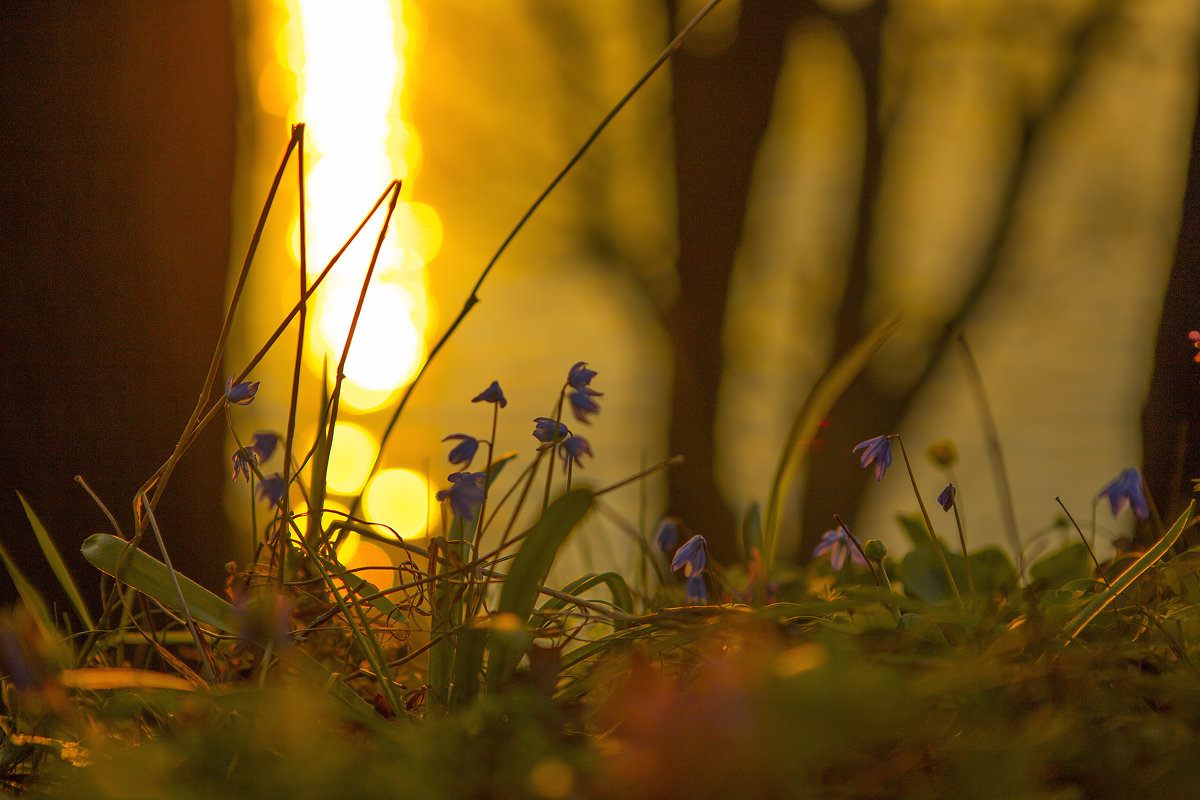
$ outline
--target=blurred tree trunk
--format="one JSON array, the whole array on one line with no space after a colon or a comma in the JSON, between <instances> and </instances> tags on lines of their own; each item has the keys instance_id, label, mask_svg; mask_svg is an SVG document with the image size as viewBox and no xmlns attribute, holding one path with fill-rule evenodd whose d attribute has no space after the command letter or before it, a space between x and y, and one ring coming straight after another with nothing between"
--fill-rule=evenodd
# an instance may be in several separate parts
<instances>
[{"instance_id":1,"label":"blurred tree trunk","mask_svg":"<svg viewBox=\"0 0 1200 800\"><path fill-rule=\"evenodd\" d=\"M1157 504L1164 523L1168 526L1181 513L1192 495L1191 479L1200 477L1200 365L1193 361L1193 350L1187 332L1200 328L1200 113L1199 109L1194 127L1182 215L1174 261L1163 303L1150 388L1143 414L1144 474L1149 492ZM1135 532L1135 544L1145 546L1157 539L1160 533L1149 523L1140 523ZM1184 547L1196 544L1200 540L1193 531L1185 540Z\"/></svg>"},{"instance_id":2,"label":"blurred tree trunk","mask_svg":"<svg viewBox=\"0 0 1200 800\"><path fill-rule=\"evenodd\" d=\"M683 49L672 62L677 182L679 201L679 296L666 319L676 358L670 449L687 460L670 473L668 510L708 538L715 557L726 561L735 555L735 521L718 494L714 475L713 438L717 393L722 361L722 331L729 276L742 231L751 175L758 147L769 121L786 37L791 24L814 5L783 0L746 0L742 6L735 40L720 53L698 53ZM676 19L679 2L668 0L671 17Z\"/></svg>"},{"instance_id":3,"label":"blurred tree trunk","mask_svg":"<svg viewBox=\"0 0 1200 800\"><path fill-rule=\"evenodd\" d=\"M65 598L41 555L14 490L21 490L54 538L88 601L98 597L99 574L78 552L85 536L112 530L102 511L71 478L81 474L129 533L135 491L168 457L193 407L220 327L229 255L235 100L230 7L221 3L136 1L80 4L6 3L0 6L0 48L5 66L0 80L0 231L3 237L0 337L5 343L5 386L0 395L0 525L6 546L51 602L61 606ZM215 425L190 448L157 510L176 568L209 586L219 586L232 541L219 498L227 476L220 427ZM0 570L0 603L15 600L15 589Z\"/></svg>"}]
</instances>

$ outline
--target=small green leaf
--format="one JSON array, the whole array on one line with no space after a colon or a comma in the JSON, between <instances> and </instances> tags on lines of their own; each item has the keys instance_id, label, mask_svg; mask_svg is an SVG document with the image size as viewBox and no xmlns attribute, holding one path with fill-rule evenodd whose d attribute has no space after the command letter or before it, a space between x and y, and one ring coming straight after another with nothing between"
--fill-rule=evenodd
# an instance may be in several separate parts
<instances>
[{"instance_id":1,"label":"small green leaf","mask_svg":"<svg viewBox=\"0 0 1200 800\"><path fill-rule=\"evenodd\" d=\"M1068 544L1040 558L1029 566L1029 575L1032 582L1043 582L1048 589L1055 590L1072 580L1088 578L1092 574L1093 564L1086 545L1077 541Z\"/></svg>"}]
</instances>

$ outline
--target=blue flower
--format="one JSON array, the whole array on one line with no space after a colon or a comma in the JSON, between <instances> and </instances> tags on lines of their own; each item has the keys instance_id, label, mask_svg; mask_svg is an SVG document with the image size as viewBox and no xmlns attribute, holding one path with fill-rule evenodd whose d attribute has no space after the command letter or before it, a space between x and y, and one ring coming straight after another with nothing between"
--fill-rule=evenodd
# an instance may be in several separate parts
<instances>
[{"instance_id":1,"label":"blue flower","mask_svg":"<svg viewBox=\"0 0 1200 800\"><path fill-rule=\"evenodd\" d=\"M233 468L232 480L236 481L240 475L249 481L251 472L250 465L258 463L258 459L257 452L247 446L239 449L232 455Z\"/></svg>"},{"instance_id":2,"label":"blue flower","mask_svg":"<svg viewBox=\"0 0 1200 800\"><path fill-rule=\"evenodd\" d=\"M590 414L597 413L600 409L594 398L603 394L586 387L579 390L571 392L568 396L572 410L577 420L586 424L591 424L588 418Z\"/></svg>"},{"instance_id":3,"label":"blue flower","mask_svg":"<svg viewBox=\"0 0 1200 800\"><path fill-rule=\"evenodd\" d=\"M1115 517L1128 503L1137 517L1146 521L1149 517L1149 509L1140 472L1134 468L1126 468L1118 476L1099 493L1099 497L1107 497L1111 506L1112 513Z\"/></svg>"},{"instance_id":4,"label":"blue flower","mask_svg":"<svg viewBox=\"0 0 1200 800\"><path fill-rule=\"evenodd\" d=\"M555 442L561 442L571 435L567 426L548 417L539 417L534 419L535 427L533 434L538 441L545 444L537 450L543 450Z\"/></svg>"},{"instance_id":5,"label":"blue flower","mask_svg":"<svg viewBox=\"0 0 1200 800\"><path fill-rule=\"evenodd\" d=\"M437 491L436 499L440 502L448 498L453 512L457 516L464 519L473 519L476 511L483 503L485 494L485 472L457 472L449 475L448 479L452 484L450 488Z\"/></svg>"},{"instance_id":6,"label":"blue flower","mask_svg":"<svg viewBox=\"0 0 1200 800\"><path fill-rule=\"evenodd\" d=\"M277 473L273 475L261 478L257 486L257 491L260 500L268 500L273 506L281 506L285 494L286 486L282 475Z\"/></svg>"},{"instance_id":7,"label":"blue flower","mask_svg":"<svg viewBox=\"0 0 1200 800\"><path fill-rule=\"evenodd\" d=\"M249 404L253 399L259 387L259 382L244 382L234 385L234 380L235 376L229 376L225 390L225 397L229 403L241 405Z\"/></svg>"},{"instance_id":8,"label":"blue flower","mask_svg":"<svg viewBox=\"0 0 1200 800\"><path fill-rule=\"evenodd\" d=\"M702 535L694 535L677 550L671 564L671 571L678 571L682 569L685 577L690 577L703 571L707 565L706 541Z\"/></svg>"},{"instance_id":9,"label":"blue flower","mask_svg":"<svg viewBox=\"0 0 1200 800\"><path fill-rule=\"evenodd\" d=\"M277 446L280 439L279 434L271 431L258 431L252 435L250 444L247 449L254 450L257 454L259 460L255 463L260 463L264 462L270 458Z\"/></svg>"},{"instance_id":10,"label":"blue flower","mask_svg":"<svg viewBox=\"0 0 1200 800\"><path fill-rule=\"evenodd\" d=\"M699 572L689 577L685 585L685 598L687 603L691 605L704 605L708 603L707 587L703 573Z\"/></svg>"},{"instance_id":11,"label":"blue flower","mask_svg":"<svg viewBox=\"0 0 1200 800\"><path fill-rule=\"evenodd\" d=\"M464 434L454 434L446 437L441 441L456 440L462 440L450 450L448 461L453 464L461 464L465 468L469 466L477 451L480 442L475 438Z\"/></svg>"},{"instance_id":12,"label":"blue flower","mask_svg":"<svg viewBox=\"0 0 1200 800\"><path fill-rule=\"evenodd\" d=\"M665 553L671 551L678 545L680 537L679 520L673 517L666 517L661 522L655 535L655 542L660 551Z\"/></svg>"},{"instance_id":13,"label":"blue flower","mask_svg":"<svg viewBox=\"0 0 1200 800\"><path fill-rule=\"evenodd\" d=\"M951 508L955 505L957 488L950 482L938 497L937 502L943 507L944 511L949 512Z\"/></svg>"},{"instance_id":14,"label":"blue flower","mask_svg":"<svg viewBox=\"0 0 1200 800\"><path fill-rule=\"evenodd\" d=\"M862 442L855 446L851 452L863 451L860 460L861 466L866 467L874 463L877 482L881 480L887 468L891 465L892 461L890 450L890 438L886 436L879 436Z\"/></svg>"},{"instance_id":15,"label":"blue flower","mask_svg":"<svg viewBox=\"0 0 1200 800\"><path fill-rule=\"evenodd\" d=\"M866 560L850 540L849 535L845 529L839 526L836 530L830 530L825 532L820 542L814 550L813 555L818 556L828 552L830 556L830 562L834 570L841 570L845 563L848 556L856 563L866 565Z\"/></svg>"},{"instance_id":16,"label":"blue flower","mask_svg":"<svg viewBox=\"0 0 1200 800\"><path fill-rule=\"evenodd\" d=\"M482 402L497 403L501 409L507 405L507 401L499 384L497 381L493 381L483 392L473 398L471 402Z\"/></svg>"},{"instance_id":17,"label":"blue flower","mask_svg":"<svg viewBox=\"0 0 1200 800\"><path fill-rule=\"evenodd\" d=\"M586 368L587 362L581 361L572 366L568 374L567 383L573 388L577 390L581 390L589 385L591 380L596 376L597 372Z\"/></svg>"},{"instance_id":18,"label":"blue flower","mask_svg":"<svg viewBox=\"0 0 1200 800\"><path fill-rule=\"evenodd\" d=\"M585 438L575 435L571 435L559 445L559 454L563 460L564 472L572 462L582 469L581 455L593 456L589 443Z\"/></svg>"}]
</instances>

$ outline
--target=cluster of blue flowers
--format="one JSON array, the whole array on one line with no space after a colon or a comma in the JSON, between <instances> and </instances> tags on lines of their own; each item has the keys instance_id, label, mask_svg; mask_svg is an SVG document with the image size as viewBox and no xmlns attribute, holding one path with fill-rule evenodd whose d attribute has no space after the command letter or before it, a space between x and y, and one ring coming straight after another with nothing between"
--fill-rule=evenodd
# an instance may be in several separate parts
<instances>
[{"instance_id":1,"label":"cluster of blue flowers","mask_svg":"<svg viewBox=\"0 0 1200 800\"><path fill-rule=\"evenodd\" d=\"M436 497L439 501L448 500L455 515L465 519L472 519L484 501L486 485L486 472L472 472L468 471L481 443L488 442L466 434L458 433L447 436L442 441L456 441L448 456L450 463L462 466L462 470L448 475L451 487L437 491ZM568 426L560 421L547 417L536 417L534 421L533 435L540 443L538 451L556 448L563 462L564 473L573 466L583 467L582 456L594 456L588 440L571 432ZM604 396L589 385L597 372L587 368L587 362L577 362L569 371L562 391L577 420L585 424L591 424L588 417L601 409L594 398ZM508 403L498 382L493 381L488 388L473 398L471 402L490 402L502 409Z\"/></svg>"},{"instance_id":2,"label":"cluster of blue flowers","mask_svg":"<svg viewBox=\"0 0 1200 800\"><path fill-rule=\"evenodd\" d=\"M269 460L275 451L280 440L279 434L269 431L258 431L252 435L250 443L239 448L232 456L233 466L232 479L236 481L240 476L249 481L252 469ZM260 500L266 500L276 507L282 505L286 487L282 474L277 473L267 476L262 476L257 485L257 493ZM235 376L230 376L225 387L224 397L229 404L238 405L247 405L252 402L259 388L259 381L235 383Z\"/></svg>"},{"instance_id":3,"label":"cluster of blue flowers","mask_svg":"<svg viewBox=\"0 0 1200 800\"><path fill-rule=\"evenodd\" d=\"M671 565L671 572L682 571L686 579L685 590L685 601L692 605L702 605L708 602L707 586L704 575L707 565L707 541L702 535L694 535L676 549L680 538L679 520L668 516L660 524L655 537L656 546L665 554L675 550Z\"/></svg>"},{"instance_id":4,"label":"cluster of blue flowers","mask_svg":"<svg viewBox=\"0 0 1200 800\"><path fill-rule=\"evenodd\" d=\"M1112 513L1116 517L1128 504L1139 519L1146 520L1150 517L1149 506L1141 473L1135 468L1126 468L1097 494L1097 500L1104 497L1109 501ZM829 552L832 566L839 571L850 556L856 563L866 564L857 548L851 545L848 532L840 526L837 530L827 531L813 552L814 557ZM881 481L892 460L890 443L895 434L875 437L859 443L851 451L855 453L862 451L859 462L863 468L874 466L876 482ZM953 483L949 483L937 498L938 503L948 513L956 505L957 489ZM1193 337L1200 348L1200 333Z\"/></svg>"}]
</instances>

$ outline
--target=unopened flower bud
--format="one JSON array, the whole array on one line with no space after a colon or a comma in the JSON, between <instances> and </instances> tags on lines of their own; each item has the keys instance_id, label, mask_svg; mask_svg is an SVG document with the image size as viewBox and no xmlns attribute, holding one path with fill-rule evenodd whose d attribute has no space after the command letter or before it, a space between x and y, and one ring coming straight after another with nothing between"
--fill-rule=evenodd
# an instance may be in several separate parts
<instances>
[{"instance_id":1,"label":"unopened flower bud","mask_svg":"<svg viewBox=\"0 0 1200 800\"><path fill-rule=\"evenodd\" d=\"M887 549L883 542L877 539L869 539L863 546L865 556L870 560L876 562L881 562L887 555Z\"/></svg>"}]
</instances>

